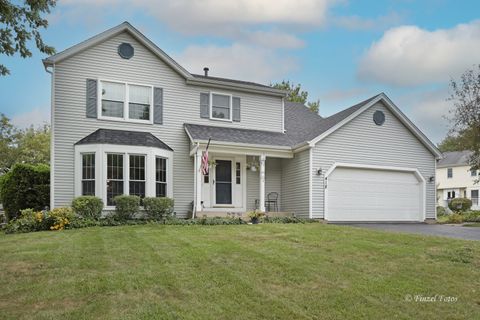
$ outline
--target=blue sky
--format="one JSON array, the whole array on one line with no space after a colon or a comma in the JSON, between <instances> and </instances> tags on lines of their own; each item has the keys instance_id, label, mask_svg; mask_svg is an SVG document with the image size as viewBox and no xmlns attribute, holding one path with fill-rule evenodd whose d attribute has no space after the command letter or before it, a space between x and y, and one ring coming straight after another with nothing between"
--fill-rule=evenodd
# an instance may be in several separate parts
<instances>
[{"instance_id":1,"label":"blue sky","mask_svg":"<svg viewBox=\"0 0 480 320\"><path fill-rule=\"evenodd\" d=\"M449 112L448 82L480 61L480 2L436 0L417 1L401 0L370 1L336 0L236 0L138 0L133 2L118 0L65 0L60 2L48 17L51 26L42 33L45 41L60 51L127 20L192 73L201 73L203 66L209 66L211 75L268 83L287 79L300 84L310 93L310 100L320 99L320 115L327 116L380 92L384 92L435 142L439 142L447 131L447 121L441 117ZM41 61L45 56L33 49L33 57L29 59L2 56L0 61L11 69L11 75L0 78L1 112L7 114L18 126L36 125L48 120L50 113L50 76L44 70Z\"/></svg>"}]
</instances>

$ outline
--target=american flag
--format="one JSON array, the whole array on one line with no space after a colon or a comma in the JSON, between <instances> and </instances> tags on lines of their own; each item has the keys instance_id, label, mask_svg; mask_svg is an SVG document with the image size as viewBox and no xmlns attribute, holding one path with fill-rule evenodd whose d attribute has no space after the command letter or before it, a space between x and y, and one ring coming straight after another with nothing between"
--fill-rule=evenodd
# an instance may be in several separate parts
<instances>
[{"instance_id":1,"label":"american flag","mask_svg":"<svg viewBox=\"0 0 480 320\"><path fill-rule=\"evenodd\" d=\"M201 163L201 171L203 175L208 175L209 173L208 155L208 150L211 138L210 140L209 138L206 149L202 156Z\"/></svg>"}]
</instances>

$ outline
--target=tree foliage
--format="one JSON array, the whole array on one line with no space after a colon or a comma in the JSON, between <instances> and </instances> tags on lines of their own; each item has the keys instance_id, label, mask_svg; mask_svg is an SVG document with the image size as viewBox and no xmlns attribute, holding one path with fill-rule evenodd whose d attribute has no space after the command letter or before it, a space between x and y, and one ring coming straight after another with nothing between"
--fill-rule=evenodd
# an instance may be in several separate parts
<instances>
[{"instance_id":1,"label":"tree foliage","mask_svg":"<svg viewBox=\"0 0 480 320\"><path fill-rule=\"evenodd\" d=\"M30 126L29 128L23 129L16 128L4 114L0 114L0 175L8 171L16 163L41 164L48 164L50 160L50 126L46 124L37 128Z\"/></svg>"},{"instance_id":2,"label":"tree foliage","mask_svg":"<svg viewBox=\"0 0 480 320\"><path fill-rule=\"evenodd\" d=\"M288 93L287 100L294 102L302 103L307 105L312 112L318 113L319 109L320 101L318 100L310 102L307 102L308 98L308 92L301 89L301 84L295 84L292 82L283 80L281 83L277 83L271 84L272 87L277 89L286 90Z\"/></svg>"},{"instance_id":3,"label":"tree foliage","mask_svg":"<svg viewBox=\"0 0 480 320\"><path fill-rule=\"evenodd\" d=\"M457 133L451 133L446 136L438 145L439 150L443 152L460 151L467 150L471 149L471 142L474 137L474 130L470 129Z\"/></svg>"},{"instance_id":4,"label":"tree foliage","mask_svg":"<svg viewBox=\"0 0 480 320\"><path fill-rule=\"evenodd\" d=\"M454 107L450 113L450 118L452 125L449 134L459 138L461 142L461 148L473 151L472 155L469 162L472 171L480 169L480 64L462 74L459 80L451 80L450 84L451 92L451 97L447 100L452 101Z\"/></svg>"},{"instance_id":5,"label":"tree foliage","mask_svg":"<svg viewBox=\"0 0 480 320\"><path fill-rule=\"evenodd\" d=\"M28 42L33 39L39 51L50 55L55 53L54 48L45 44L42 39L39 29L48 27L48 21L41 16L50 13L51 8L55 6L57 0L26 0L22 2L18 1L14 1L0 0L0 54L4 54L8 56L12 56L18 52L22 58L31 57L32 53L27 46ZM4 65L0 64L0 77L11 73Z\"/></svg>"}]
</instances>

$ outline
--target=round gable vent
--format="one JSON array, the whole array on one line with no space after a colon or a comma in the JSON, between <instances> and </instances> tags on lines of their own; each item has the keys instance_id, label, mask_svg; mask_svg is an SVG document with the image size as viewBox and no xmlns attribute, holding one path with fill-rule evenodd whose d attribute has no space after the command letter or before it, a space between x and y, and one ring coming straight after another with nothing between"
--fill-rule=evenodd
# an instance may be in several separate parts
<instances>
[{"instance_id":1,"label":"round gable vent","mask_svg":"<svg viewBox=\"0 0 480 320\"><path fill-rule=\"evenodd\" d=\"M381 125L385 122L385 115L382 111L378 110L374 112L373 116L373 120L375 124L380 126Z\"/></svg>"},{"instance_id":2,"label":"round gable vent","mask_svg":"<svg viewBox=\"0 0 480 320\"><path fill-rule=\"evenodd\" d=\"M133 57L134 53L134 49L132 45L128 43L123 43L119 45L118 49L118 53L121 57L125 59L129 59Z\"/></svg>"}]
</instances>

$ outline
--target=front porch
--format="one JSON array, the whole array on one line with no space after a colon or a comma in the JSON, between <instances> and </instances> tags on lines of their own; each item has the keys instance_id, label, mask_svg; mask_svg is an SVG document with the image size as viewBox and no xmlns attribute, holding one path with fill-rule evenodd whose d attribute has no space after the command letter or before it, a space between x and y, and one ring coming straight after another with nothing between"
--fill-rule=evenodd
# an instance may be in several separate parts
<instances>
[{"instance_id":1,"label":"front porch","mask_svg":"<svg viewBox=\"0 0 480 320\"><path fill-rule=\"evenodd\" d=\"M264 212L268 212L269 216L291 216L292 212L282 212L282 199L283 195L282 176L283 161L293 157L292 152L279 148L270 150L248 147L218 145L212 141L208 149L209 157L209 172L205 175L201 172L202 156L206 148L207 143L198 143L190 150L194 163L194 193L193 216L198 217L228 216L246 218L246 213L256 209Z\"/></svg>"}]
</instances>

